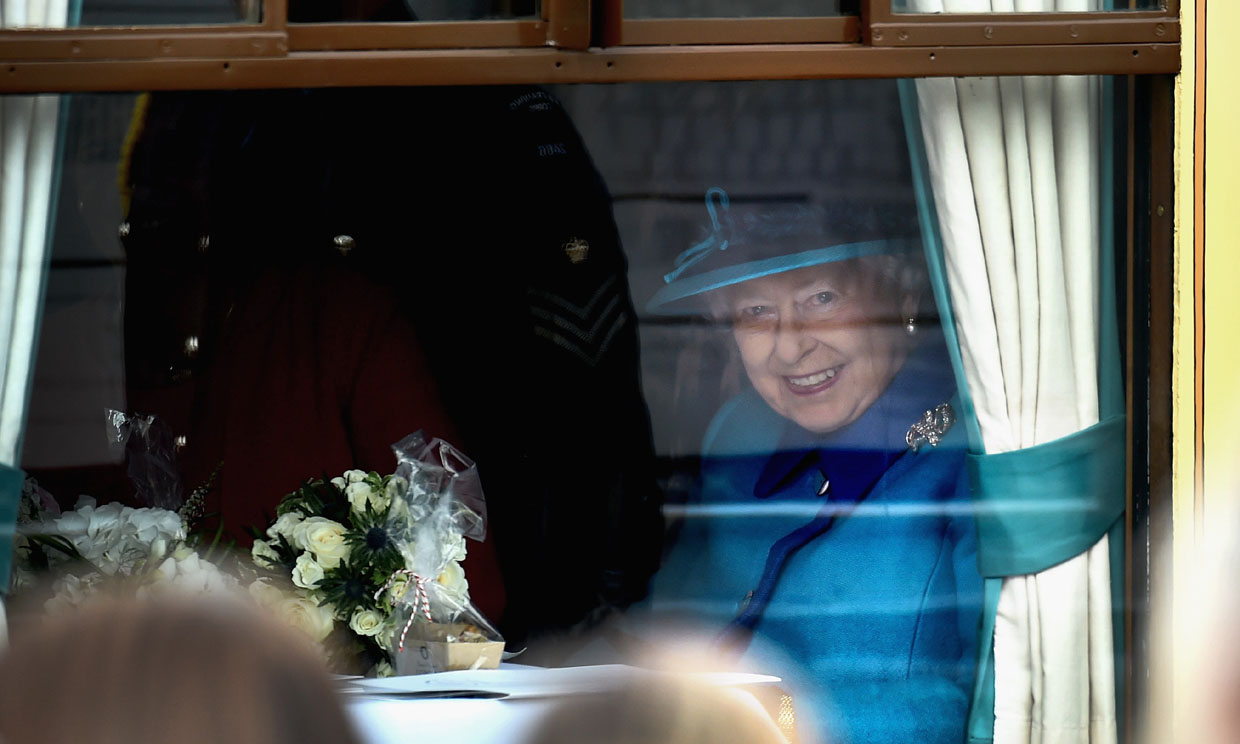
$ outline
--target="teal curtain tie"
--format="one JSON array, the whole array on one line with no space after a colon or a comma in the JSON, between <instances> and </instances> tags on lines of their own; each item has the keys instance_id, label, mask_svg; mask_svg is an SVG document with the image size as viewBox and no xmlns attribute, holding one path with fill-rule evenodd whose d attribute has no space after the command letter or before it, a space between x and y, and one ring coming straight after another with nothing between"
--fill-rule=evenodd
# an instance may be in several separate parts
<instances>
[{"instance_id":1,"label":"teal curtain tie","mask_svg":"<svg viewBox=\"0 0 1240 744\"><path fill-rule=\"evenodd\" d=\"M25 476L22 471L0 463L0 595L7 595L10 584L10 576L14 551L14 542L15 528L21 494Z\"/></svg>"},{"instance_id":2,"label":"teal curtain tie","mask_svg":"<svg viewBox=\"0 0 1240 744\"><path fill-rule=\"evenodd\" d=\"M969 456L970 480L978 506L976 519L979 538L979 568L984 578L1034 574L1089 550L1124 513L1125 420L1117 415L1079 432L1048 443L1005 453Z\"/></svg>"}]
</instances>

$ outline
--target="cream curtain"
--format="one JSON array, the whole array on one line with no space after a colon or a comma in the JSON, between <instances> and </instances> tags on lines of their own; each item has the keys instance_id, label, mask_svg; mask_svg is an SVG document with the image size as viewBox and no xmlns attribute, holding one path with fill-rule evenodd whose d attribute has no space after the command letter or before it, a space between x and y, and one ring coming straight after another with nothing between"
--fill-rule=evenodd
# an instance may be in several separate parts
<instances>
[{"instance_id":1,"label":"cream curtain","mask_svg":"<svg viewBox=\"0 0 1240 744\"><path fill-rule=\"evenodd\" d=\"M1050 442L1099 422L1098 368L1100 239L1099 80L1090 77L922 79L916 82L919 113L964 368L986 453L1002 453ZM1105 534L1091 550L1039 573L1003 579L993 638L995 673L994 741L998 744L1112 743L1117 740L1109 548ZM1099 8L1086 0L913 0L914 9L923 12L1077 11Z\"/></svg>"},{"instance_id":2,"label":"cream curtain","mask_svg":"<svg viewBox=\"0 0 1240 744\"><path fill-rule=\"evenodd\" d=\"M7 589L17 502L22 482L17 468L44 281L59 112L59 96L0 96L0 468L11 471L0 481L13 487L0 489L0 605L0 648L7 644L7 628L4 617L3 592ZM0 4L0 27L65 27L68 15L68 0L3 0Z\"/></svg>"},{"instance_id":3,"label":"cream curtain","mask_svg":"<svg viewBox=\"0 0 1240 744\"><path fill-rule=\"evenodd\" d=\"M0 463L16 466L35 343L35 334L43 282L59 106L59 96L15 96L0 96ZM67 20L68 0L4 0L0 10L0 27L64 27Z\"/></svg>"}]
</instances>

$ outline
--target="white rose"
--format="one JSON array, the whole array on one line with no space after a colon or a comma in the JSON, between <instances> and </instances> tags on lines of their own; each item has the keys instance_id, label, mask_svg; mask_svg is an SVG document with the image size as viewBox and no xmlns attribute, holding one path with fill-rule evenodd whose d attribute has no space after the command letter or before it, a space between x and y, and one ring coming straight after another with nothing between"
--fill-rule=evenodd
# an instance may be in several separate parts
<instances>
[{"instance_id":1,"label":"white rose","mask_svg":"<svg viewBox=\"0 0 1240 744\"><path fill-rule=\"evenodd\" d=\"M279 555L266 540L256 539L253 544L252 549L252 559L258 565L262 567L271 567L280 565L281 559Z\"/></svg>"},{"instance_id":2,"label":"white rose","mask_svg":"<svg viewBox=\"0 0 1240 744\"><path fill-rule=\"evenodd\" d=\"M164 557L167 552L167 541L163 538L156 538L151 544L149 556L149 560L156 561Z\"/></svg>"},{"instance_id":3,"label":"white rose","mask_svg":"<svg viewBox=\"0 0 1240 744\"><path fill-rule=\"evenodd\" d=\"M435 581L448 592L457 597L464 598L468 593L468 585L463 568L460 564L454 561L450 561Z\"/></svg>"},{"instance_id":4,"label":"white rose","mask_svg":"<svg viewBox=\"0 0 1240 744\"><path fill-rule=\"evenodd\" d=\"M369 484L363 481L349 483L345 490L345 494L354 512L362 512L368 502L373 501L373 492Z\"/></svg>"},{"instance_id":5,"label":"white rose","mask_svg":"<svg viewBox=\"0 0 1240 744\"><path fill-rule=\"evenodd\" d=\"M172 556L178 561L185 561L190 555L195 555L195 551L187 545L182 543L173 551Z\"/></svg>"},{"instance_id":6,"label":"white rose","mask_svg":"<svg viewBox=\"0 0 1240 744\"><path fill-rule=\"evenodd\" d=\"M345 471L344 478L350 483L354 483L362 481L366 478L366 471L352 470Z\"/></svg>"},{"instance_id":7,"label":"white rose","mask_svg":"<svg viewBox=\"0 0 1240 744\"><path fill-rule=\"evenodd\" d=\"M365 509L368 502L374 511L381 514L387 510L390 500L386 493L375 490L368 482L357 482L349 484L345 490L346 495L354 512L362 513Z\"/></svg>"},{"instance_id":8,"label":"white rose","mask_svg":"<svg viewBox=\"0 0 1240 744\"><path fill-rule=\"evenodd\" d=\"M274 524L269 527L267 531L267 535L272 541L282 537L294 547L305 547L296 544L295 539L296 528L303 520L303 515L299 512L294 511L283 514L279 517Z\"/></svg>"},{"instance_id":9,"label":"white rose","mask_svg":"<svg viewBox=\"0 0 1240 744\"><path fill-rule=\"evenodd\" d=\"M395 672L392 666L388 661L384 660L379 662L372 667L372 672L376 678L384 678L394 676Z\"/></svg>"},{"instance_id":10,"label":"white rose","mask_svg":"<svg viewBox=\"0 0 1240 744\"><path fill-rule=\"evenodd\" d=\"M329 605L321 607L312 599L304 597L291 597L283 599L279 607L279 613L288 623L302 632L316 642L322 642L332 631L334 626L333 611Z\"/></svg>"},{"instance_id":11,"label":"white rose","mask_svg":"<svg viewBox=\"0 0 1240 744\"><path fill-rule=\"evenodd\" d=\"M346 528L340 523L321 517L310 517L296 526L295 535L298 545L311 552L320 565L326 569L336 568L347 555L349 548L344 539Z\"/></svg>"},{"instance_id":12,"label":"white rose","mask_svg":"<svg viewBox=\"0 0 1240 744\"><path fill-rule=\"evenodd\" d=\"M442 544L443 554L448 560L455 561L463 561L466 557L467 553L466 542L465 538L459 534L448 534L444 536Z\"/></svg>"},{"instance_id":13,"label":"white rose","mask_svg":"<svg viewBox=\"0 0 1240 744\"><path fill-rule=\"evenodd\" d=\"M248 593L263 607L275 607L281 603L284 599L284 593L277 587L265 580L260 579L251 583L247 588Z\"/></svg>"},{"instance_id":14,"label":"white rose","mask_svg":"<svg viewBox=\"0 0 1240 744\"><path fill-rule=\"evenodd\" d=\"M349 621L349 627L356 634L362 636L377 636L384 630L384 618L379 613L359 607L354 612Z\"/></svg>"},{"instance_id":15,"label":"white rose","mask_svg":"<svg viewBox=\"0 0 1240 744\"><path fill-rule=\"evenodd\" d=\"M407 592L410 584L408 575L404 574L398 574L391 579L391 583L387 592L387 601L393 606L397 605Z\"/></svg>"},{"instance_id":16,"label":"white rose","mask_svg":"<svg viewBox=\"0 0 1240 744\"><path fill-rule=\"evenodd\" d=\"M309 551L303 553L298 558L292 572L292 581L296 586L306 589L315 589L324 576L323 566L317 563Z\"/></svg>"}]
</instances>

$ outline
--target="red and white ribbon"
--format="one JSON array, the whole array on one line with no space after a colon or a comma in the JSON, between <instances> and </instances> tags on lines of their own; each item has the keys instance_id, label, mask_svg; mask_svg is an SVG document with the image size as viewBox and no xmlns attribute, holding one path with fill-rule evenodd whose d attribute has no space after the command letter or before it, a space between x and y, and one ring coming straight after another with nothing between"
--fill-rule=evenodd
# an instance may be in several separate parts
<instances>
[{"instance_id":1,"label":"red and white ribbon","mask_svg":"<svg viewBox=\"0 0 1240 744\"><path fill-rule=\"evenodd\" d=\"M427 622L433 622L430 607L429 597L425 587L427 579L409 569L402 569L395 572L375 594L374 599L379 602L381 596L393 585L399 576L406 575L414 581L416 593L412 605L412 611L400 635L398 651L403 651L406 636L416 617L420 608ZM389 603L395 605L394 600Z\"/></svg>"}]
</instances>

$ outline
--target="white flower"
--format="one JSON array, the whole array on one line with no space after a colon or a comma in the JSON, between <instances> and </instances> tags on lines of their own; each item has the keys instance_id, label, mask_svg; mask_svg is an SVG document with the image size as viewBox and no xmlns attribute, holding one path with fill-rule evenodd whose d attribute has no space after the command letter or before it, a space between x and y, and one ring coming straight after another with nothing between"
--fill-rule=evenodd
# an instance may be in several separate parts
<instances>
[{"instance_id":1,"label":"white flower","mask_svg":"<svg viewBox=\"0 0 1240 744\"><path fill-rule=\"evenodd\" d=\"M269 542L257 538L252 545L252 558L255 563L261 567L268 568L274 566L278 566L281 562L281 558Z\"/></svg>"},{"instance_id":2,"label":"white flower","mask_svg":"<svg viewBox=\"0 0 1240 744\"><path fill-rule=\"evenodd\" d=\"M339 490L343 491L348 484L346 480L342 477L335 477L330 479L330 483L334 486Z\"/></svg>"},{"instance_id":3,"label":"white flower","mask_svg":"<svg viewBox=\"0 0 1240 744\"><path fill-rule=\"evenodd\" d=\"M268 538L274 541L282 537L294 548L303 548L304 546L297 544L295 537L297 527L303 520L303 516L300 512L292 511L282 515L268 528L267 533Z\"/></svg>"},{"instance_id":4,"label":"white flower","mask_svg":"<svg viewBox=\"0 0 1240 744\"><path fill-rule=\"evenodd\" d=\"M247 588L248 593L263 607L277 607L284 599L284 593L277 587L263 579L258 579L251 583Z\"/></svg>"},{"instance_id":5,"label":"white flower","mask_svg":"<svg viewBox=\"0 0 1240 744\"><path fill-rule=\"evenodd\" d=\"M384 487L384 492L389 500L396 499L404 495L408 488L408 482L404 477L393 475L387 481Z\"/></svg>"},{"instance_id":6,"label":"white flower","mask_svg":"<svg viewBox=\"0 0 1240 744\"><path fill-rule=\"evenodd\" d=\"M345 494L354 512L360 512L364 510L366 503L372 500L373 491L368 483L361 481L349 483L345 490Z\"/></svg>"},{"instance_id":7,"label":"white flower","mask_svg":"<svg viewBox=\"0 0 1240 744\"><path fill-rule=\"evenodd\" d=\"M317 642L324 640L332 631L334 626L334 610L330 605L320 606L312 599L305 597L288 597L281 602L278 608L279 615L287 622Z\"/></svg>"},{"instance_id":8,"label":"white flower","mask_svg":"<svg viewBox=\"0 0 1240 744\"><path fill-rule=\"evenodd\" d=\"M407 574L396 574L391 580L387 593L387 602L393 606L397 605L406 594L409 588L409 578Z\"/></svg>"},{"instance_id":9,"label":"white flower","mask_svg":"<svg viewBox=\"0 0 1240 744\"><path fill-rule=\"evenodd\" d=\"M375 677L380 678L384 678L394 676L395 672L391 664L387 660L377 662L372 668L372 671Z\"/></svg>"},{"instance_id":10,"label":"white flower","mask_svg":"<svg viewBox=\"0 0 1240 744\"><path fill-rule=\"evenodd\" d=\"M68 574L55 581L52 587L54 596L45 602L45 608L48 613L55 613L71 609L81 605L93 595L97 584L104 579L102 575L91 572L80 578L72 574Z\"/></svg>"},{"instance_id":11,"label":"white flower","mask_svg":"<svg viewBox=\"0 0 1240 744\"><path fill-rule=\"evenodd\" d=\"M113 503L98 507L93 499L82 496L74 510L66 513L55 519L45 531L65 537L84 558L105 575L131 575L151 561L162 558L162 551L155 546L161 540L165 545L184 540L184 531L179 516L169 510L149 508L136 509Z\"/></svg>"},{"instance_id":12,"label":"white flower","mask_svg":"<svg viewBox=\"0 0 1240 744\"><path fill-rule=\"evenodd\" d=\"M349 627L356 634L360 636L378 636L384 629L384 617L378 613L359 607L354 612L349 621Z\"/></svg>"},{"instance_id":13,"label":"white flower","mask_svg":"<svg viewBox=\"0 0 1240 744\"><path fill-rule=\"evenodd\" d=\"M298 545L311 552L320 565L326 569L336 568L347 555L349 548L344 539L347 529L340 523L321 517L311 517L298 524L295 530L295 538Z\"/></svg>"},{"instance_id":14,"label":"white flower","mask_svg":"<svg viewBox=\"0 0 1240 744\"><path fill-rule=\"evenodd\" d=\"M152 561L156 561L164 557L167 551L167 541L163 538L156 538L151 544L149 555L149 559Z\"/></svg>"},{"instance_id":15,"label":"white flower","mask_svg":"<svg viewBox=\"0 0 1240 744\"><path fill-rule=\"evenodd\" d=\"M168 557L148 576L153 583L166 582L173 580L177 574L177 560L173 557Z\"/></svg>"},{"instance_id":16,"label":"white flower","mask_svg":"<svg viewBox=\"0 0 1240 744\"><path fill-rule=\"evenodd\" d=\"M368 503L374 511L381 514L387 510L390 500L385 491L377 491L367 482L362 481L349 484L344 491L351 505L352 510L356 513L363 513Z\"/></svg>"},{"instance_id":17,"label":"white flower","mask_svg":"<svg viewBox=\"0 0 1240 744\"><path fill-rule=\"evenodd\" d=\"M448 533L443 536L442 541L443 554L445 559L452 561L462 561L466 558L467 552L465 538L458 533Z\"/></svg>"},{"instance_id":18,"label":"white flower","mask_svg":"<svg viewBox=\"0 0 1240 744\"><path fill-rule=\"evenodd\" d=\"M457 561L449 561L436 581L441 587L456 598L465 598L468 594L468 584L462 567Z\"/></svg>"},{"instance_id":19,"label":"white flower","mask_svg":"<svg viewBox=\"0 0 1240 744\"><path fill-rule=\"evenodd\" d=\"M350 483L360 482L366 479L367 473L364 471L353 469L355 470L348 470L343 474L345 479Z\"/></svg>"},{"instance_id":20,"label":"white flower","mask_svg":"<svg viewBox=\"0 0 1240 744\"><path fill-rule=\"evenodd\" d=\"M299 556L292 571L292 580L295 585L304 589L316 589L319 581L324 578L324 571L322 566L316 561L308 550Z\"/></svg>"},{"instance_id":21,"label":"white flower","mask_svg":"<svg viewBox=\"0 0 1240 744\"><path fill-rule=\"evenodd\" d=\"M214 564L200 558L197 553L190 551L188 555L179 558L174 555L164 560L156 570L149 575L147 589L154 593L177 593L189 595L219 595L230 593L237 585L237 579L222 573Z\"/></svg>"}]
</instances>

